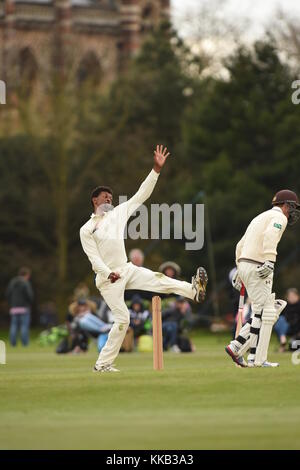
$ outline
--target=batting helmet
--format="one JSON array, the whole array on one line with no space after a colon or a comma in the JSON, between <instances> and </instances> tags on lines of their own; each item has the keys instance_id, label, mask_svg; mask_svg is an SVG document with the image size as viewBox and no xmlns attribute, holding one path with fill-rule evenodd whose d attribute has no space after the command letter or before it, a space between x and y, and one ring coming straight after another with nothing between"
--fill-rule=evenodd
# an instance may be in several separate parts
<instances>
[{"instance_id":1,"label":"batting helmet","mask_svg":"<svg viewBox=\"0 0 300 470\"><path fill-rule=\"evenodd\" d=\"M300 205L298 197L296 193L292 191L288 190L282 190L278 192L277 192L273 198L272 203L273 206L279 206L277 205L287 204L289 207L289 213L288 222L291 226L292 225L296 223L300 216Z\"/></svg>"}]
</instances>

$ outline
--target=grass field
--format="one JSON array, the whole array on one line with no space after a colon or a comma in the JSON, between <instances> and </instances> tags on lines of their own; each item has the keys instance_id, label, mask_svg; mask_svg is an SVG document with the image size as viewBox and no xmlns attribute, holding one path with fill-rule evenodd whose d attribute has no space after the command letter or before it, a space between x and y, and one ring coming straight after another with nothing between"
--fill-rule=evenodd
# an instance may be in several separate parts
<instances>
[{"instance_id":1,"label":"grass field","mask_svg":"<svg viewBox=\"0 0 300 470\"><path fill-rule=\"evenodd\" d=\"M279 355L273 352L275 347L271 346L270 360L281 360L279 369L237 369L224 353L224 346L228 336L208 336L204 334L196 337L197 352L193 354L179 355L172 353L165 354L165 371L153 372L151 354L122 354L116 362L122 372L114 374L94 374L91 370L97 354L94 344L88 353L82 356L56 355L51 348L41 348L33 342L28 349L8 349L6 365L0 365L0 449L219 449L300 449L300 366L292 365L290 353Z\"/></svg>"}]
</instances>

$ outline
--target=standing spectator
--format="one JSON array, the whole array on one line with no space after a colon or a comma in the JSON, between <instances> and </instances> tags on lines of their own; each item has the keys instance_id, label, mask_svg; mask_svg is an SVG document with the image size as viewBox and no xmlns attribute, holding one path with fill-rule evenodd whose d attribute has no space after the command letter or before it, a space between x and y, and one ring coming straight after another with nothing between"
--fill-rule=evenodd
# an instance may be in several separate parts
<instances>
[{"instance_id":1,"label":"standing spectator","mask_svg":"<svg viewBox=\"0 0 300 470\"><path fill-rule=\"evenodd\" d=\"M19 329L23 346L27 346L29 342L29 331L31 311L34 295L30 281L31 275L31 270L26 267L21 267L17 276L11 280L7 288L6 294L10 309L9 311L11 319L10 330L10 344L16 347Z\"/></svg>"},{"instance_id":2,"label":"standing spectator","mask_svg":"<svg viewBox=\"0 0 300 470\"><path fill-rule=\"evenodd\" d=\"M297 337L300 336L300 298L299 291L295 288L289 288L286 294L287 306L283 311L274 327L276 333L280 342L280 352L284 352L286 348L287 336Z\"/></svg>"}]
</instances>

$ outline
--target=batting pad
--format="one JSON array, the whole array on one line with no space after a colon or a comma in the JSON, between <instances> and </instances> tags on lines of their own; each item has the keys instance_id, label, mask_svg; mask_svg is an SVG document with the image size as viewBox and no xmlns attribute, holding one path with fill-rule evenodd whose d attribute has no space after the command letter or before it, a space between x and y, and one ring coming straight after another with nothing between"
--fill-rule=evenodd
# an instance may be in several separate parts
<instances>
[{"instance_id":1,"label":"batting pad","mask_svg":"<svg viewBox=\"0 0 300 470\"><path fill-rule=\"evenodd\" d=\"M287 302L281 299L276 299L275 301L276 317L275 324L278 319L280 315L285 308L287 304Z\"/></svg>"},{"instance_id":2,"label":"batting pad","mask_svg":"<svg viewBox=\"0 0 300 470\"><path fill-rule=\"evenodd\" d=\"M249 336L247 340L244 344L240 349L238 353L239 357L242 357L248 350L250 346L250 338ZM249 329L250 331L250 328Z\"/></svg>"},{"instance_id":3,"label":"batting pad","mask_svg":"<svg viewBox=\"0 0 300 470\"><path fill-rule=\"evenodd\" d=\"M256 351L255 360L255 366L261 366L267 359L267 355L273 326L278 317L277 318L277 313L275 307L275 295L273 292L269 297L263 310L262 317L262 324L260 330L259 339Z\"/></svg>"}]
</instances>

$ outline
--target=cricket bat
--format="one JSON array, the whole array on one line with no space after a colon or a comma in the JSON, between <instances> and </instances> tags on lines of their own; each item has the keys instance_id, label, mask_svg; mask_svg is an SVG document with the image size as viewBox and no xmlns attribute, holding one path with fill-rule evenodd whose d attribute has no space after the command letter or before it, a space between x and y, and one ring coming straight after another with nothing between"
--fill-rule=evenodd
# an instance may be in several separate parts
<instances>
[{"instance_id":1,"label":"cricket bat","mask_svg":"<svg viewBox=\"0 0 300 470\"><path fill-rule=\"evenodd\" d=\"M239 304L237 316L237 323L235 335L235 339L238 336L242 326L243 312L245 296L245 287L243 283L240 292Z\"/></svg>"}]
</instances>

